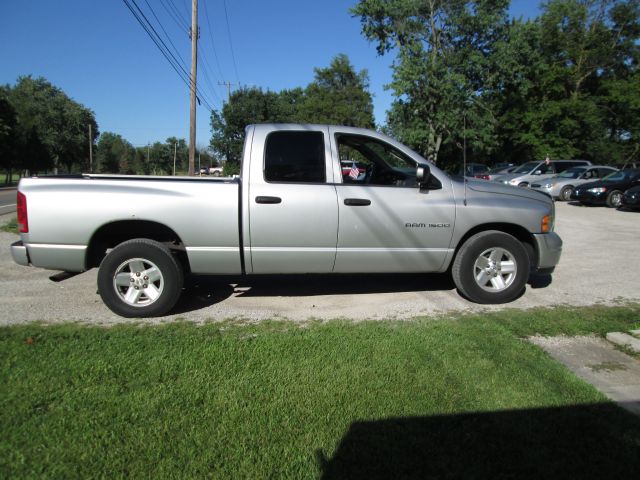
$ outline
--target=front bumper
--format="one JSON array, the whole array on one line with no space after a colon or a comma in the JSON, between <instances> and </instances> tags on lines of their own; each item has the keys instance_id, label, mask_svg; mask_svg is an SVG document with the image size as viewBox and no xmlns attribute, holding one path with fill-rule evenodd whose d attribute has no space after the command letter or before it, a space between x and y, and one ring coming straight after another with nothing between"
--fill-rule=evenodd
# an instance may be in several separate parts
<instances>
[{"instance_id":1,"label":"front bumper","mask_svg":"<svg viewBox=\"0 0 640 480\"><path fill-rule=\"evenodd\" d=\"M533 190L539 191L548 195L552 197L553 198L555 198L559 196L559 189L554 186L548 188L541 184L531 184L530 187Z\"/></svg>"},{"instance_id":2,"label":"front bumper","mask_svg":"<svg viewBox=\"0 0 640 480\"><path fill-rule=\"evenodd\" d=\"M607 192L599 193L594 193L586 191L580 191L578 194L575 190L569 199L571 200L578 201L583 203L594 204L605 204L606 202Z\"/></svg>"},{"instance_id":3,"label":"front bumper","mask_svg":"<svg viewBox=\"0 0 640 480\"><path fill-rule=\"evenodd\" d=\"M14 262L20 265L25 266L29 266L30 264L27 249L23 244L22 241L17 241L11 245L11 252Z\"/></svg>"},{"instance_id":4,"label":"front bumper","mask_svg":"<svg viewBox=\"0 0 640 480\"><path fill-rule=\"evenodd\" d=\"M562 250L563 241L554 231L549 233L539 234L533 234L536 243L538 255L537 270L546 270L553 269L559 262Z\"/></svg>"}]
</instances>

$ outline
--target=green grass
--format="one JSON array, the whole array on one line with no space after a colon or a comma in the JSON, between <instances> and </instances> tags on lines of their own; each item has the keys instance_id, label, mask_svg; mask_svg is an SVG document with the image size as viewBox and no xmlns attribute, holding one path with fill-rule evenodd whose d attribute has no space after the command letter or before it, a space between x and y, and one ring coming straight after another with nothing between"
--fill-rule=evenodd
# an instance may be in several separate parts
<instances>
[{"instance_id":1,"label":"green grass","mask_svg":"<svg viewBox=\"0 0 640 480\"><path fill-rule=\"evenodd\" d=\"M0 226L0 230L6 232L18 234L19 233L18 231L17 218L13 217L9 222L5 224Z\"/></svg>"},{"instance_id":2,"label":"green grass","mask_svg":"<svg viewBox=\"0 0 640 480\"><path fill-rule=\"evenodd\" d=\"M537 310L400 322L312 323L300 326L285 322L268 322L253 326L230 322L199 326L183 323L154 327L130 325L107 328L70 325L54 326L27 325L0 328L0 478L158 477L163 478L416 478L431 477L632 478L640 467L640 420L607 402L605 397L520 337L531 334L604 333L608 328L625 329L640 325L639 306L608 308Z\"/></svg>"}]
</instances>

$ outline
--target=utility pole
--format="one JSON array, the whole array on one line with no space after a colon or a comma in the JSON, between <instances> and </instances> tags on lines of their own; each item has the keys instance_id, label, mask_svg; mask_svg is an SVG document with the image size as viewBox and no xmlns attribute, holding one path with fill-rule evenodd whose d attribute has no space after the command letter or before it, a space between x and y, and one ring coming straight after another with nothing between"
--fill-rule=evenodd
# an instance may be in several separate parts
<instances>
[{"instance_id":1,"label":"utility pole","mask_svg":"<svg viewBox=\"0 0 640 480\"><path fill-rule=\"evenodd\" d=\"M89 124L89 173L93 173L92 170L92 163L93 165L92 156L92 142L93 144L92 135L92 127L90 122Z\"/></svg>"},{"instance_id":2,"label":"utility pole","mask_svg":"<svg viewBox=\"0 0 640 480\"><path fill-rule=\"evenodd\" d=\"M147 167L149 170L146 170L150 172L149 158L149 155L150 151L149 153L150 147L148 143L147 148Z\"/></svg>"},{"instance_id":3,"label":"utility pole","mask_svg":"<svg viewBox=\"0 0 640 480\"><path fill-rule=\"evenodd\" d=\"M176 174L176 157L177 147L177 143L174 142L174 151L173 168L173 176L177 175Z\"/></svg>"},{"instance_id":4,"label":"utility pole","mask_svg":"<svg viewBox=\"0 0 640 480\"><path fill-rule=\"evenodd\" d=\"M236 86L236 84L232 84L230 81L224 82L220 82L219 80L218 85L223 86L227 86L228 92L228 103L230 100L230 95L231 85Z\"/></svg>"},{"instance_id":5,"label":"utility pole","mask_svg":"<svg viewBox=\"0 0 640 480\"><path fill-rule=\"evenodd\" d=\"M197 0L192 0L192 23L191 30L192 56L191 67L190 90L190 132L189 155L189 160L188 175L194 175L195 152L196 132L196 89L197 67L197 42L199 34L198 25L198 17L197 10L198 4Z\"/></svg>"}]
</instances>

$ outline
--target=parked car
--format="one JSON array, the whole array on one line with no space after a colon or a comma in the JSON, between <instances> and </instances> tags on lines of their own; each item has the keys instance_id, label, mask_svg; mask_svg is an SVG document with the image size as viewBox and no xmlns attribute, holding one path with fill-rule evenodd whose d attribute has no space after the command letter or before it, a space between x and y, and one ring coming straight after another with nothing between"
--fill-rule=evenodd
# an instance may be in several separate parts
<instances>
[{"instance_id":1,"label":"parked car","mask_svg":"<svg viewBox=\"0 0 640 480\"><path fill-rule=\"evenodd\" d=\"M209 174L215 176L222 176L223 174L223 167L210 167L209 170Z\"/></svg>"},{"instance_id":2,"label":"parked car","mask_svg":"<svg viewBox=\"0 0 640 480\"><path fill-rule=\"evenodd\" d=\"M507 166L495 167L490 170L485 174L483 174L479 177L485 180L495 180L499 176L505 175L513 172L513 171L519 167L516 165L510 165L512 166Z\"/></svg>"},{"instance_id":3,"label":"parked car","mask_svg":"<svg viewBox=\"0 0 640 480\"><path fill-rule=\"evenodd\" d=\"M635 186L640 185L640 169L631 169L629 170L621 170L610 174L601 180L584 184L575 188L573 193L570 198L584 204L595 205L606 205L609 207L619 207L622 203L623 192L628 189Z\"/></svg>"},{"instance_id":4,"label":"parked car","mask_svg":"<svg viewBox=\"0 0 640 480\"><path fill-rule=\"evenodd\" d=\"M464 173L461 167L457 175L468 177L477 178L481 178L488 173L489 167L483 164L475 163L467 163L464 168Z\"/></svg>"},{"instance_id":5,"label":"parked car","mask_svg":"<svg viewBox=\"0 0 640 480\"><path fill-rule=\"evenodd\" d=\"M621 208L624 208L640 210L640 186L635 186L625 191L622 197Z\"/></svg>"},{"instance_id":6,"label":"parked car","mask_svg":"<svg viewBox=\"0 0 640 480\"><path fill-rule=\"evenodd\" d=\"M550 274L559 261L563 242L554 231L555 205L549 197L533 190L518 189L492 182L452 178L407 147L381 133L358 128L324 125L263 124L247 126L240 178L119 176L94 174L20 179L17 195L17 221L21 239L10 247L16 263L77 273L98 266L98 291L105 304L114 312L125 317L159 316L169 312L181 294L185 273L197 275L348 273L450 272L453 281L465 298L481 303L507 303L521 296L531 272ZM366 176L344 183L339 152L351 153L368 166Z\"/></svg>"},{"instance_id":7,"label":"parked car","mask_svg":"<svg viewBox=\"0 0 640 480\"><path fill-rule=\"evenodd\" d=\"M565 201L569 201L574 188L579 185L603 178L612 173L617 171L617 169L609 166L581 166L568 169L558 175L540 183L532 183L531 188L546 193L555 198Z\"/></svg>"},{"instance_id":8,"label":"parked car","mask_svg":"<svg viewBox=\"0 0 640 480\"><path fill-rule=\"evenodd\" d=\"M494 169L498 170L499 169L504 169L512 167L517 167L517 165L513 163L509 162L498 162L493 165L492 170Z\"/></svg>"},{"instance_id":9,"label":"parked car","mask_svg":"<svg viewBox=\"0 0 640 480\"><path fill-rule=\"evenodd\" d=\"M511 173L497 177L493 180L499 182L506 184L522 187L527 187L533 182L539 183L542 180L550 178L570 168L578 166L587 166L591 165L591 161L581 160L552 160L550 161L534 161L528 162L520 166Z\"/></svg>"}]
</instances>

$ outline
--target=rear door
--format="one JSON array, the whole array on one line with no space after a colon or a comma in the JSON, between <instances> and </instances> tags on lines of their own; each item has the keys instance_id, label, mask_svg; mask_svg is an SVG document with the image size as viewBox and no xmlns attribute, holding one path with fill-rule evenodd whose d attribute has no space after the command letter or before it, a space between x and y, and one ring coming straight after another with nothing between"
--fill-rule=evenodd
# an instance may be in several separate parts
<instances>
[{"instance_id":1,"label":"rear door","mask_svg":"<svg viewBox=\"0 0 640 480\"><path fill-rule=\"evenodd\" d=\"M249 263L246 267L248 272L257 273L327 273L332 271L335 259L338 227L338 212L336 190L333 184L333 175L327 127L292 126L279 126L276 131L266 126L256 126L253 136L247 198L249 222Z\"/></svg>"}]
</instances>

